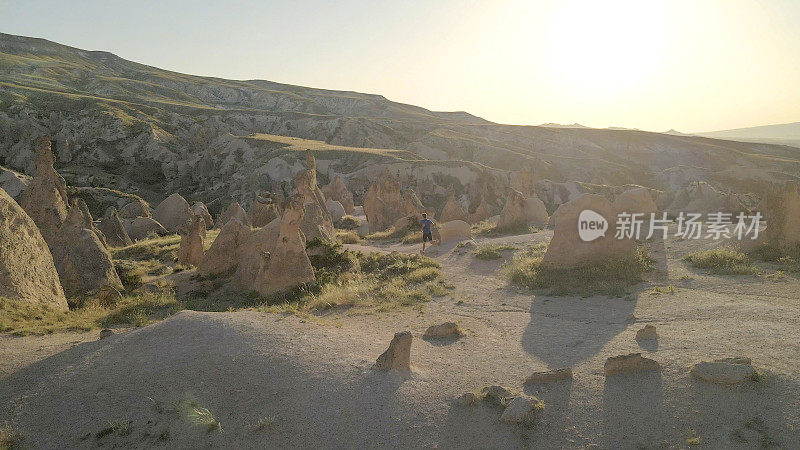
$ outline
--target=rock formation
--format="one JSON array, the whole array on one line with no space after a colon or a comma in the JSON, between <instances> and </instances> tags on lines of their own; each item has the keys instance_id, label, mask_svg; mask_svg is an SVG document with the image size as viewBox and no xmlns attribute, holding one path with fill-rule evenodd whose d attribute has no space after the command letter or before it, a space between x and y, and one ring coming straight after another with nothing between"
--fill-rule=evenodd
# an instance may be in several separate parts
<instances>
[{"instance_id":1,"label":"rock formation","mask_svg":"<svg viewBox=\"0 0 800 450\"><path fill-rule=\"evenodd\" d=\"M49 138L42 138L35 141L36 154L35 161L36 175L22 196L21 206L36 224L45 240L50 246L55 239L59 228L67 216L69 207L65 181L56 171L53 166L54 159Z\"/></svg>"},{"instance_id":2,"label":"rock formation","mask_svg":"<svg viewBox=\"0 0 800 450\"><path fill-rule=\"evenodd\" d=\"M455 198L455 192L452 187L448 189L446 202L439 216L439 222L447 222L457 220L467 222L468 220L464 211Z\"/></svg>"},{"instance_id":3,"label":"rock formation","mask_svg":"<svg viewBox=\"0 0 800 450\"><path fill-rule=\"evenodd\" d=\"M240 247L248 238L252 229L237 218L233 218L225 223L219 234L210 247L205 253L198 268L198 273L203 276L217 275L234 272L238 265L238 251Z\"/></svg>"},{"instance_id":4,"label":"rock formation","mask_svg":"<svg viewBox=\"0 0 800 450\"><path fill-rule=\"evenodd\" d=\"M199 266L203 258L204 244L204 236L206 229L206 225L204 219L200 216L194 215L179 231L181 238L178 254L178 263L189 266Z\"/></svg>"},{"instance_id":5,"label":"rock formation","mask_svg":"<svg viewBox=\"0 0 800 450\"><path fill-rule=\"evenodd\" d=\"M747 210L737 195L729 192L724 192L717 189L705 182L695 182L686 188L670 195L672 199L668 204L665 209L670 217L677 217L680 212L689 213L700 213L705 214L719 212L735 214Z\"/></svg>"},{"instance_id":6,"label":"rock formation","mask_svg":"<svg viewBox=\"0 0 800 450\"><path fill-rule=\"evenodd\" d=\"M636 246L635 240L627 238L617 239L615 235L617 211L612 203L604 197L593 194L584 194L578 198L560 206L551 219L555 224L553 235L542 261L542 266L562 268L582 266L614 259L626 258L632 254ZM605 234L590 241L585 241L580 238L578 218L583 210L590 210L602 216L606 220L607 227Z\"/></svg>"},{"instance_id":7,"label":"rock formation","mask_svg":"<svg viewBox=\"0 0 800 450\"><path fill-rule=\"evenodd\" d=\"M99 228L97 228L94 224L93 218L89 209L84 200L80 198L73 200L73 204L78 207L83 224L84 228L90 229L95 233L102 244L105 248L109 247L104 234Z\"/></svg>"},{"instance_id":8,"label":"rock formation","mask_svg":"<svg viewBox=\"0 0 800 450\"><path fill-rule=\"evenodd\" d=\"M551 382L565 380L571 380L573 377L573 373L571 368L568 367L562 368L546 371L535 372L530 375L524 380L524 384L534 384Z\"/></svg>"},{"instance_id":9,"label":"rock formation","mask_svg":"<svg viewBox=\"0 0 800 450\"><path fill-rule=\"evenodd\" d=\"M694 365L691 370L692 376L700 380L720 384L739 384L755 378L757 374L752 365L750 358L742 357L734 357L701 362Z\"/></svg>"},{"instance_id":10,"label":"rock formation","mask_svg":"<svg viewBox=\"0 0 800 450\"><path fill-rule=\"evenodd\" d=\"M604 366L604 376L624 375L650 371L659 371L661 368L659 363L654 360L647 358L641 356L641 353L632 353L634 354L622 355L608 358Z\"/></svg>"},{"instance_id":11,"label":"rock formation","mask_svg":"<svg viewBox=\"0 0 800 450\"><path fill-rule=\"evenodd\" d=\"M214 226L214 221L205 204L199 201L195 201L191 207L192 212L196 215L201 217L204 221L206 229L212 229Z\"/></svg>"},{"instance_id":12,"label":"rock formation","mask_svg":"<svg viewBox=\"0 0 800 450\"><path fill-rule=\"evenodd\" d=\"M264 270L274 252L280 233L281 217L279 217L260 228L254 229L240 246L237 252L237 267L234 278L234 282L239 290L246 292L255 291L254 287L261 271Z\"/></svg>"},{"instance_id":13,"label":"rock formation","mask_svg":"<svg viewBox=\"0 0 800 450\"><path fill-rule=\"evenodd\" d=\"M534 175L532 169L525 169L514 172L514 180L512 184L512 188L521 193L526 198L531 198L535 196Z\"/></svg>"},{"instance_id":14,"label":"rock formation","mask_svg":"<svg viewBox=\"0 0 800 450\"><path fill-rule=\"evenodd\" d=\"M469 216L469 223L476 224L488 219L492 216L491 212L487 203L484 196L480 196L480 201L478 205L475 209Z\"/></svg>"},{"instance_id":15,"label":"rock formation","mask_svg":"<svg viewBox=\"0 0 800 450\"><path fill-rule=\"evenodd\" d=\"M80 201L76 201L70 208L67 217L59 228L57 237L51 248L55 265L65 292L68 296L87 295L93 295L106 285L121 289L122 285L114 267L111 256L94 231L87 227L85 213L79 205Z\"/></svg>"},{"instance_id":16,"label":"rock formation","mask_svg":"<svg viewBox=\"0 0 800 450\"><path fill-rule=\"evenodd\" d=\"M433 233L433 237L441 244L443 243L454 242L471 239L471 226L466 222L458 220L437 224Z\"/></svg>"},{"instance_id":17,"label":"rock formation","mask_svg":"<svg viewBox=\"0 0 800 450\"><path fill-rule=\"evenodd\" d=\"M637 331L635 339L638 340L656 339L657 337L656 327L652 325L648 324L641 329Z\"/></svg>"},{"instance_id":18,"label":"rock formation","mask_svg":"<svg viewBox=\"0 0 800 450\"><path fill-rule=\"evenodd\" d=\"M312 151L306 150L306 169L299 172L294 179L294 183L295 191L301 196L305 211L300 227L305 236L308 241L318 238L330 242L334 242L335 240L333 221L325 203L325 199L324 195L317 185L316 163Z\"/></svg>"},{"instance_id":19,"label":"rock formation","mask_svg":"<svg viewBox=\"0 0 800 450\"><path fill-rule=\"evenodd\" d=\"M247 214L238 202L234 201L228 207L218 218L216 222L216 226L222 228L232 219L236 219L242 224L249 226L251 225L250 221Z\"/></svg>"},{"instance_id":20,"label":"rock formation","mask_svg":"<svg viewBox=\"0 0 800 450\"><path fill-rule=\"evenodd\" d=\"M345 210L343 206L340 202L335 200L327 199L325 204L333 222L339 221L345 214Z\"/></svg>"},{"instance_id":21,"label":"rock formation","mask_svg":"<svg viewBox=\"0 0 800 450\"><path fill-rule=\"evenodd\" d=\"M115 247L123 247L131 245L133 243L118 215L116 208L111 207L101 221L98 227L105 237L108 245Z\"/></svg>"},{"instance_id":22,"label":"rock formation","mask_svg":"<svg viewBox=\"0 0 800 450\"><path fill-rule=\"evenodd\" d=\"M271 196L267 196L257 195L254 200L249 210L248 215L251 225L255 228L259 228L264 226L280 216L280 215L277 205Z\"/></svg>"},{"instance_id":23,"label":"rock formation","mask_svg":"<svg viewBox=\"0 0 800 450\"><path fill-rule=\"evenodd\" d=\"M340 202L343 207L346 214L351 215L355 214L355 208L352 193L347 188L340 176L336 175L330 183L322 188L322 191L326 199Z\"/></svg>"},{"instance_id":24,"label":"rock formation","mask_svg":"<svg viewBox=\"0 0 800 450\"><path fill-rule=\"evenodd\" d=\"M788 247L800 243L800 185L796 182L789 181L782 188L773 190L766 195L758 209L766 220L766 228L764 232L764 239L767 243L779 247Z\"/></svg>"},{"instance_id":25,"label":"rock formation","mask_svg":"<svg viewBox=\"0 0 800 450\"><path fill-rule=\"evenodd\" d=\"M123 224L128 234L132 241L137 241L145 239L149 236L162 236L168 234L168 232L161 224L150 217L137 217L137 218L123 222Z\"/></svg>"},{"instance_id":26,"label":"rock formation","mask_svg":"<svg viewBox=\"0 0 800 450\"><path fill-rule=\"evenodd\" d=\"M122 219L135 219L138 217L152 217L148 206L142 199L135 199L124 206L120 209L119 214Z\"/></svg>"},{"instance_id":27,"label":"rock formation","mask_svg":"<svg viewBox=\"0 0 800 450\"><path fill-rule=\"evenodd\" d=\"M0 167L0 188L5 190L7 194L17 201L21 201L21 197L25 190L27 189L30 182L30 178L17 172Z\"/></svg>"},{"instance_id":28,"label":"rock formation","mask_svg":"<svg viewBox=\"0 0 800 450\"><path fill-rule=\"evenodd\" d=\"M544 403L536 397L524 395L520 395L514 397L507 405L500 418L501 422L510 423L522 423L531 424L539 417L537 417L545 408Z\"/></svg>"},{"instance_id":29,"label":"rock formation","mask_svg":"<svg viewBox=\"0 0 800 450\"><path fill-rule=\"evenodd\" d=\"M401 187L400 182L397 178L393 177L387 168L375 181L368 189L364 197L364 211L370 226L370 232L374 232L383 231L392 226L399 219L406 216L406 207L400 191Z\"/></svg>"},{"instance_id":30,"label":"rock formation","mask_svg":"<svg viewBox=\"0 0 800 450\"><path fill-rule=\"evenodd\" d=\"M0 297L21 302L46 305L58 310L67 310L68 306L50 250L35 223L26 213L4 190L0 188Z\"/></svg>"},{"instance_id":31,"label":"rock formation","mask_svg":"<svg viewBox=\"0 0 800 450\"><path fill-rule=\"evenodd\" d=\"M624 212L630 214L643 214L641 217L646 220L650 219L652 213L656 213L657 208L648 189L642 187L627 190L618 195L614 201L614 205L619 212Z\"/></svg>"},{"instance_id":32,"label":"rock formation","mask_svg":"<svg viewBox=\"0 0 800 450\"><path fill-rule=\"evenodd\" d=\"M462 334L456 323L452 322L444 322L444 323L428 327L423 335L423 339L431 339L453 337L457 337Z\"/></svg>"},{"instance_id":33,"label":"rock formation","mask_svg":"<svg viewBox=\"0 0 800 450\"><path fill-rule=\"evenodd\" d=\"M316 278L305 248L305 240L300 230L300 226L304 215L304 209L301 195L295 195L287 202L281 218L279 235L273 254L263 256L268 259L262 268L254 285L254 290L260 294L266 296L306 283L313 283Z\"/></svg>"},{"instance_id":34,"label":"rock formation","mask_svg":"<svg viewBox=\"0 0 800 450\"><path fill-rule=\"evenodd\" d=\"M193 214L188 202L179 194L176 193L171 195L160 203L156 208L153 214L153 219L160 223L166 229L171 232L177 232L192 218Z\"/></svg>"},{"instance_id":35,"label":"rock formation","mask_svg":"<svg viewBox=\"0 0 800 450\"><path fill-rule=\"evenodd\" d=\"M548 222L548 216L547 211L543 202L537 198L526 198L520 191L512 190L500 215L497 227L499 229L511 229L518 227L532 225L539 227L545 226Z\"/></svg>"},{"instance_id":36,"label":"rock formation","mask_svg":"<svg viewBox=\"0 0 800 450\"><path fill-rule=\"evenodd\" d=\"M387 350L377 358L375 365L376 369L385 371L392 370L410 371L410 358L411 346L413 338L411 332L406 331L395 334Z\"/></svg>"}]
</instances>

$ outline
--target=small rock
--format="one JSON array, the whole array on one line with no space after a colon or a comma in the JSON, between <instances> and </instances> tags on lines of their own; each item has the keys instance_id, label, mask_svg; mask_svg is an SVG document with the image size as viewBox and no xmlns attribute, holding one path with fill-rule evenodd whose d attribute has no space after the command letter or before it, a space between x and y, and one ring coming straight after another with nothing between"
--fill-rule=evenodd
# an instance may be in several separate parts
<instances>
[{"instance_id":1,"label":"small rock","mask_svg":"<svg viewBox=\"0 0 800 450\"><path fill-rule=\"evenodd\" d=\"M742 357L734 357L701 362L694 365L691 370L691 374L696 378L700 380L721 384L739 384L751 379L756 375L756 371L752 366L750 358Z\"/></svg>"},{"instance_id":2,"label":"small rock","mask_svg":"<svg viewBox=\"0 0 800 450\"><path fill-rule=\"evenodd\" d=\"M476 398L475 394L473 393L465 393L455 398L455 403L460 406L467 406L471 405L475 402Z\"/></svg>"},{"instance_id":3,"label":"small rock","mask_svg":"<svg viewBox=\"0 0 800 450\"><path fill-rule=\"evenodd\" d=\"M111 336L114 334L114 331L110 329L105 329L101 330L99 337L101 340Z\"/></svg>"},{"instance_id":4,"label":"small rock","mask_svg":"<svg viewBox=\"0 0 800 450\"><path fill-rule=\"evenodd\" d=\"M629 322L635 322L637 319L637 317L632 313L628 315L626 320Z\"/></svg>"},{"instance_id":5,"label":"small rock","mask_svg":"<svg viewBox=\"0 0 800 450\"><path fill-rule=\"evenodd\" d=\"M436 338L453 337L460 336L461 332L458 327L456 323L452 322L447 322L437 325L430 326L424 333L423 338Z\"/></svg>"},{"instance_id":6,"label":"small rock","mask_svg":"<svg viewBox=\"0 0 800 450\"><path fill-rule=\"evenodd\" d=\"M544 403L536 397L521 395L512 399L501 416L500 420L509 423L530 423L535 419L537 414L545 408Z\"/></svg>"},{"instance_id":7,"label":"small rock","mask_svg":"<svg viewBox=\"0 0 800 450\"><path fill-rule=\"evenodd\" d=\"M657 339L656 327L652 325L648 324L643 328L637 331L635 340Z\"/></svg>"},{"instance_id":8,"label":"small rock","mask_svg":"<svg viewBox=\"0 0 800 450\"><path fill-rule=\"evenodd\" d=\"M386 371L392 369L410 371L410 357L411 345L413 337L411 333L407 331L395 334L387 350L379 356L375 364L375 368Z\"/></svg>"},{"instance_id":9,"label":"small rock","mask_svg":"<svg viewBox=\"0 0 800 450\"><path fill-rule=\"evenodd\" d=\"M660 364L654 360L647 358L641 356L641 353L631 353L633 354L623 355L608 358L604 366L604 376L610 376L624 374L629 374L648 371L660 371Z\"/></svg>"},{"instance_id":10,"label":"small rock","mask_svg":"<svg viewBox=\"0 0 800 450\"><path fill-rule=\"evenodd\" d=\"M568 368L561 368L548 371L535 372L526 378L524 382L525 384L542 383L562 380L574 378L571 368L567 367Z\"/></svg>"},{"instance_id":11,"label":"small rock","mask_svg":"<svg viewBox=\"0 0 800 450\"><path fill-rule=\"evenodd\" d=\"M487 402L495 406L505 406L509 402L513 395L510 391L503 387L498 385L485 386L481 391L481 397Z\"/></svg>"}]
</instances>

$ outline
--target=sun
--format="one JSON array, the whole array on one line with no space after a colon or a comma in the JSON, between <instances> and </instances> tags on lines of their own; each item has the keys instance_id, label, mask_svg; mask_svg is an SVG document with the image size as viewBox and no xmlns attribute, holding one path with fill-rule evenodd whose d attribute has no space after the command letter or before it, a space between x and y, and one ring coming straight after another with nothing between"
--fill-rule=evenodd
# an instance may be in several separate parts
<instances>
[{"instance_id":1,"label":"sun","mask_svg":"<svg viewBox=\"0 0 800 450\"><path fill-rule=\"evenodd\" d=\"M618 95L623 90L634 90L642 84L651 84L661 68L665 49L670 39L668 10L661 3L641 0L583 1L572 0L563 2L556 7L546 34L546 56L551 72L565 88L576 90L581 93Z\"/></svg>"}]
</instances>

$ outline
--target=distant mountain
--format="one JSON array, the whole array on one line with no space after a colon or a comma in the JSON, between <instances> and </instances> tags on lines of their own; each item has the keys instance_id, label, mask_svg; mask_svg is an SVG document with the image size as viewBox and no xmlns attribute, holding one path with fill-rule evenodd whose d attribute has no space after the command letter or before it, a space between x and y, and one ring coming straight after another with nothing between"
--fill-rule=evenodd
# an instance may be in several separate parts
<instances>
[{"instance_id":1,"label":"distant mountain","mask_svg":"<svg viewBox=\"0 0 800 450\"><path fill-rule=\"evenodd\" d=\"M578 123L570 124L546 123L545 123L543 124L539 125L543 127L554 128L591 128Z\"/></svg>"},{"instance_id":2,"label":"distant mountain","mask_svg":"<svg viewBox=\"0 0 800 450\"><path fill-rule=\"evenodd\" d=\"M307 148L316 152L321 184L339 173L359 199L378 171L388 167L403 177L404 184L416 188L425 203L439 201L450 186L474 200L484 193L494 206L501 206L513 171L531 167L537 178L558 182L573 181L616 186L635 184L666 190L701 179L744 191L755 189L748 180L768 181L800 178L800 151L792 147L621 129L594 129L579 124L530 126L495 124L462 111L440 112L392 101L380 95L302 87L262 80L232 80L183 74L129 61L107 52L83 50L36 38L0 34L0 165L27 174L33 174L32 140L44 134L53 137L58 169L72 186L103 187L139 195L151 202L158 201L175 191L218 207L235 198L247 204L259 190L288 190L291 178L302 167L300 150ZM669 169L692 166L692 171Z\"/></svg>"},{"instance_id":3,"label":"distant mountain","mask_svg":"<svg viewBox=\"0 0 800 450\"><path fill-rule=\"evenodd\" d=\"M715 138L736 140L752 142L761 142L790 145L800 147L800 122L780 124L726 130L710 132L696 133L697 135Z\"/></svg>"}]
</instances>

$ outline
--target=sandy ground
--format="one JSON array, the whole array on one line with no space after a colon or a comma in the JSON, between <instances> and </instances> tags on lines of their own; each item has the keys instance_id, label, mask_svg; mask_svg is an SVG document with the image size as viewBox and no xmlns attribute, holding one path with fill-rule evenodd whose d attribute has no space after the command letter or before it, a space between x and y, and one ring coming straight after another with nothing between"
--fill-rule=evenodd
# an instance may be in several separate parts
<instances>
[{"instance_id":1,"label":"sandy ground","mask_svg":"<svg viewBox=\"0 0 800 450\"><path fill-rule=\"evenodd\" d=\"M778 281L754 276L711 276L687 267L680 257L689 251L714 246L714 242L669 240L652 246L658 267L629 299L550 297L509 286L500 269L502 261L480 261L463 248L443 247L430 254L442 263L447 279L457 287L452 294L426 304L423 310L409 309L377 314L349 310L310 319L253 312L212 313L184 312L164 321L97 341L97 333L63 334L41 337L0 337L0 418L16 425L33 448L80 448L102 446L193 448L209 446L235 448L293 447L316 448L583 448L592 443L604 448L686 448L688 438L697 437L703 448L760 448L764 445L800 449L800 280L788 274ZM475 391L488 384L500 384L518 392L539 396L547 405L541 421L530 429L499 423L500 411L487 406L457 407L451 400L460 393ZM687 372L694 362L726 356L749 356L766 379L733 388L695 381ZM370 367L397 331L413 331L412 375L374 372ZM607 357L639 351L662 364L662 373L605 378L601 370ZM207 434L170 409L186 397L209 409L223 428ZM574 380L529 388L521 383L530 372L565 366L573 367ZM421 338L426 326L449 320L458 322L468 333L457 341L427 342ZM475 240L520 245L550 239L550 230L538 234ZM656 325L659 337L656 342L638 343L633 336L646 324ZM112 420L130 423L129 431L96 437ZM419 246L351 247L363 250L418 252ZM653 293L654 287L675 286L675 293Z\"/></svg>"}]
</instances>

